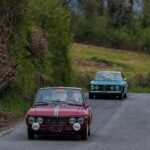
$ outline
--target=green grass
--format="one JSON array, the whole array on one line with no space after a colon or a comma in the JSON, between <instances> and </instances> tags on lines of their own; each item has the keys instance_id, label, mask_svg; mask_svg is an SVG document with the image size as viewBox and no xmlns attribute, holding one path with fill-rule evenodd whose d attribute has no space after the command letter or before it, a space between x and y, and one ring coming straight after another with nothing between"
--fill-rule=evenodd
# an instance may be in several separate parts
<instances>
[{"instance_id":1,"label":"green grass","mask_svg":"<svg viewBox=\"0 0 150 150\"><path fill-rule=\"evenodd\" d=\"M90 45L78 44L77 43L72 46L71 52L72 64L74 72L74 82L76 86L80 86L85 89L87 89L88 85L89 84L84 82L89 82L94 76L97 71L106 70L122 71L132 86L129 87L130 91L133 92L150 92L150 86L148 87L140 87L132 84L132 80L136 80L136 75L139 74L147 75L150 71L150 55L145 54L141 52L134 52L126 50L113 49L95 46ZM79 84L75 83L78 82Z\"/></svg>"},{"instance_id":2,"label":"green grass","mask_svg":"<svg viewBox=\"0 0 150 150\"><path fill-rule=\"evenodd\" d=\"M25 113L31 104L31 102L22 98L19 94L13 92L9 93L9 94L2 98L0 98L0 112L5 114L6 112L10 118L14 118L16 119L22 117Z\"/></svg>"}]
</instances>

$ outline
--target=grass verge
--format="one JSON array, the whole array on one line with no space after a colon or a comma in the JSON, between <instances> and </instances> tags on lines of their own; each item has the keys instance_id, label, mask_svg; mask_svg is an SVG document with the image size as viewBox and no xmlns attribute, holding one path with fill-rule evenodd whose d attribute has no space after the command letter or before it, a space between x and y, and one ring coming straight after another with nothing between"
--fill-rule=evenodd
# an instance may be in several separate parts
<instances>
[{"instance_id":1,"label":"grass verge","mask_svg":"<svg viewBox=\"0 0 150 150\"><path fill-rule=\"evenodd\" d=\"M133 52L126 50L113 49L95 46L75 43L72 47L71 52L72 63L74 74L73 79L73 83L75 86L79 86L86 90L87 90L89 82L94 76L97 71L104 70L109 70L120 71L124 73L129 83L129 91L132 92L150 92L150 84L149 80L150 76L149 77L150 71L150 55L145 54L141 52Z\"/></svg>"}]
</instances>

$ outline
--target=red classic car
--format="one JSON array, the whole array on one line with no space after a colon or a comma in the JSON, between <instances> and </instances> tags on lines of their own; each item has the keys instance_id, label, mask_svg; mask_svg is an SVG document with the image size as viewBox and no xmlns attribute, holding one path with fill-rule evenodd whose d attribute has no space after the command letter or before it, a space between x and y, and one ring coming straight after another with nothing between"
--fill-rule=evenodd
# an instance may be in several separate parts
<instances>
[{"instance_id":1,"label":"red classic car","mask_svg":"<svg viewBox=\"0 0 150 150\"><path fill-rule=\"evenodd\" d=\"M81 135L81 139L86 140L87 140L89 135L90 135L90 128L92 120L92 115L91 108L87 103L84 95L81 89L77 88L65 87L48 87L46 88L40 88L37 93L35 101L33 107L27 112L26 117L28 139L34 139L36 135L40 135L45 134L49 135L54 134L63 134L61 135L68 134L77 134Z\"/></svg>"}]
</instances>

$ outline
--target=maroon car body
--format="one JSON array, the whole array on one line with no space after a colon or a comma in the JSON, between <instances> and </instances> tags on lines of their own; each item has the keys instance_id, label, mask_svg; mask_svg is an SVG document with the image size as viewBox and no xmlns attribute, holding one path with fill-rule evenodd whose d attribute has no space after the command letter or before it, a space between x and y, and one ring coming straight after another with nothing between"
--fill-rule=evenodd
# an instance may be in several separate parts
<instances>
[{"instance_id":1,"label":"maroon car body","mask_svg":"<svg viewBox=\"0 0 150 150\"><path fill-rule=\"evenodd\" d=\"M27 112L26 117L27 130L28 138L30 139L34 139L35 135L48 134L46 135L57 134L80 134L82 139L86 140L90 134L90 128L92 120L92 115L91 108L87 103L86 99L81 89L77 88L63 87L49 87L47 88L43 88L39 89L33 107ZM73 93L75 102L71 102L71 97L67 102L67 92ZM47 100L43 101L40 101L44 99L44 97L40 98L41 94L42 96L44 95ZM49 99L52 97L58 98L56 99ZM48 96L45 95L47 94Z\"/></svg>"}]
</instances>

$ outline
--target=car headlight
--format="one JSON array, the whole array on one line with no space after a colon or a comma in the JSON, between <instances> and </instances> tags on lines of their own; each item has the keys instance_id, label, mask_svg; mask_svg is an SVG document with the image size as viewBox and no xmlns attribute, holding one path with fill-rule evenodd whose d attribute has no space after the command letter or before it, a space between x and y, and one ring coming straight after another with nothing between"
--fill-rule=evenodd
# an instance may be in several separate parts
<instances>
[{"instance_id":1,"label":"car headlight","mask_svg":"<svg viewBox=\"0 0 150 150\"><path fill-rule=\"evenodd\" d=\"M111 90L114 90L116 88L113 86L111 86Z\"/></svg>"},{"instance_id":2,"label":"car headlight","mask_svg":"<svg viewBox=\"0 0 150 150\"><path fill-rule=\"evenodd\" d=\"M36 120L37 123L42 124L44 121L45 120L41 117L38 117Z\"/></svg>"},{"instance_id":3,"label":"car headlight","mask_svg":"<svg viewBox=\"0 0 150 150\"><path fill-rule=\"evenodd\" d=\"M70 118L69 120L69 124L73 124L76 123L76 118Z\"/></svg>"},{"instance_id":4,"label":"car headlight","mask_svg":"<svg viewBox=\"0 0 150 150\"><path fill-rule=\"evenodd\" d=\"M92 84L90 87L90 90L94 90L94 86Z\"/></svg>"},{"instance_id":5,"label":"car headlight","mask_svg":"<svg viewBox=\"0 0 150 150\"><path fill-rule=\"evenodd\" d=\"M83 124L84 122L84 118L78 118L77 121L79 124Z\"/></svg>"},{"instance_id":6,"label":"car headlight","mask_svg":"<svg viewBox=\"0 0 150 150\"><path fill-rule=\"evenodd\" d=\"M35 123L35 118L33 117L29 117L28 119L28 123L31 124Z\"/></svg>"},{"instance_id":7,"label":"car headlight","mask_svg":"<svg viewBox=\"0 0 150 150\"><path fill-rule=\"evenodd\" d=\"M115 87L116 90L120 90L120 87L118 86Z\"/></svg>"},{"instance_id":8,"label":"car headlight","mask_svg":"<svg viewBox=\"0 0 150 150\"><path fill-rule=\"evenodd\" d=\"M99 88L99 86L95 86L95 89L98 90Z\"/></svg>"}]
</instances>

